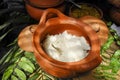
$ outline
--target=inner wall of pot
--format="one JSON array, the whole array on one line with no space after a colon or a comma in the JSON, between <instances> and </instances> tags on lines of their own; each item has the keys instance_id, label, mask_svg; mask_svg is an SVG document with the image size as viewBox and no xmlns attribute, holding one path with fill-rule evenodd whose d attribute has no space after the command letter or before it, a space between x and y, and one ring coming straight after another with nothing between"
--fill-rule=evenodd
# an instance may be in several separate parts
<instances>
[{"instance_id":1,"label":"inner wall of pot","mask_svg":"<svg viewBox=\"0 0 120 80\"><path fill-rule=\"evenodd\" d=\"M40 45L41 43L42 44L44 40L45 40L47 35L53 35L61 33L65 31L66 31L71 34L78 36L84 36L90 45L91 45L90 42L90 40L87 34L86 35L86 30L85 32L82 26L77 26L69 24L58 24L60 25L55 24L57 25L53 25L47 26L47 27L42 33L40 36ZM39 46L43 47L41 45Z\"/></svg>"}]
</instances>

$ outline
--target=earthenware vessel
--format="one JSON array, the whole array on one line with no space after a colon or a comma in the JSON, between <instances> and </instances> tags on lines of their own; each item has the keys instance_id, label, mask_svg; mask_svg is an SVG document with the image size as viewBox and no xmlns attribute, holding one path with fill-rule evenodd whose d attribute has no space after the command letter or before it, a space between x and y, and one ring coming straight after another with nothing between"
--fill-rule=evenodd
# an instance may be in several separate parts
<instances>
[{"instance_id":1,"label":"earthenware vessel","mask_svg":"<svg viewBox=\"0 0 120 80\"><path fill-rule=\"evenodd\" d=\"M25 2L25 7L29 15L36 20L40 20L42 14L44 10L50 8L54 8L59 10L64 13L65 7L64 0L24 0ZM51 17L53 16L55 15L51 15Z\"/></svg>"},{"instance_id":2,"label":"earthenware vessel","mask_svg":"<svg viewBox=\"0 0 120 80\"><path fill-rule=\"evenodd\" d=\"M89 26L93 28L94 32L95 30L97 35L98 35L100 42L101 46L103 46L106 42L108 39L109 34L109 30L105 22L101 19L97 18L93 16L84 16L78 19L85 23L89 25Z\"/></svg>"},{"instance_id":3,"label":"earthenware vessel","mask_svg":"<svg viewBox=\"0 0 120 80\"><path fill-rule=\"evenodd\" d=\"M56 9L51 9L53 8L45 10L41 17L41 19L33 35L33 48L34 54L38 63L43 70L52 75L60 78L64 78L73 77L79 75L79 73L81 73L89 71L95 68L100 64L102 59L101 60L100 53L100 44L99 39L95 31L88 25L76 19L69 17L66 16L58 10ZM58 61L52 58L48 55L47 54L45 50L43 49L42 44L48 34L51 35L53 35L58 34L64 32L62 31L66 31L71 34L78 36L84 36L90 45L91 47L90 51L87 52L89 52L88 56L83 59L79 61L73 62L64 62ZM56 17L47 19L47 16L51 13L58 15Z\"/></svg>"}]
</instances>

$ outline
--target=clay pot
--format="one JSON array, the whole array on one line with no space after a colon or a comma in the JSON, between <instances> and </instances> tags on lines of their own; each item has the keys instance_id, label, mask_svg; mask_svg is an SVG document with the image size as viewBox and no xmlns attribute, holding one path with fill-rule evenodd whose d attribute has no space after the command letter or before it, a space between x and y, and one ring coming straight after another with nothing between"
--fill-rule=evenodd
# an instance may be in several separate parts
<instances>
[{"instance_id":1,"label":"clay pot","mask_svg":"<svg viewBox=\"0 0 120 80\"><path fill-rule=\"evenodd\" d=\"M35 25L30 25L25 27L20 33L18 37L18 43L19 47L26 51L31 52L33 52L33 48L32 43L33 34L38 25L36 24L37 25L33 24Z\"/></svg>"},{"instance_id":2,"label":"clay pot","mask_svg":"<svg viewBox=\"0 0 120 80\"><path fill-rule=\"evenodd\" d=\"M48 9L46 10L45 10L41 17L41 19L38 26L33 35L33 48L34 54L38 63L43 70L52 75L61 78L66 78L76 76L80 73L86 72L91 70L98 66L101 62L100 51L100 44L99 39L97 35L93 29L86 24L80 21L73 18L68 17L63 14L58 10L54 9ZM73 62L63 62L56 60L52 58L48 55L47 54L45 50L43 49L42 44L48 34L51 35L53 35L61 33L65 31L65 30L69 33L78 36L84 36L87 40L91 47L91 51L90 49L88 56L83 59L79 61ZM47 16L51 13L58 15L54 18L47 19Z\"/></svg>"},{"instance_id":3,"label":"clay pot","mask_svg":"<svg viewBox=\"0 0 120 80\"><path fill-rule=\"evenodd\" d=\"M107 26L104 21L98 18L91 16L84 16L78 19L89 25L91 26L89 27L92 27L94 31L96 31L97 36L98 35L100 42L101 46L103 46L106 42L108 39L109 30Z\"/></svg>"},{"instance_id":4,"label":"clay pot","mask_svg":"<svg viewBox=\"0 0 120 80\"><path fill-rule=\"evenodd\" d=\"M50 8L54 8L59 10L64 13L65 7L64 0L24 0L25 2L25 6L27 11L30 16L36 20L40 20L42 14L45 9ZM54 15L50 15L50 17L56 16Z\"/></svg>"},{"instance_id":5,"label":"clay pot","mask_svg":"<svg viewBox=\"0 0 120 80\"><path fill-rule=\"evenodd\" d=\"M110 11L110 16L112 21L116 23L118 25L120 25L120 9L118 8L112 8Z\"/></svg>"},{"instance_id":6,"label":"clay pot","mask_svg":"<svg viewBox=\"0 0 120 80\"><path fill-rule=\"evenodd\" d=\"M98 7L92 4L88 3L76 3L81 6L81 9L80 9L74 5L71 6L69 10L69 16L75 18L79 18L85 16L91 16L96 17L101 19L103 17L103 13L101 9Z\"/></svg>"}]
</instances>

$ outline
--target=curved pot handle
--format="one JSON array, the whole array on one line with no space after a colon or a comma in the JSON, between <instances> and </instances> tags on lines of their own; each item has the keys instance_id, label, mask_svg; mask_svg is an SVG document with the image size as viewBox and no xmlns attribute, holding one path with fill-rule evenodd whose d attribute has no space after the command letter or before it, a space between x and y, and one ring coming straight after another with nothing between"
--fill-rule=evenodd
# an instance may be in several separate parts
<instances>
[{"instance_id":1,"label":"curved pot handle","mask_svg":"<svg viewBox=\"0 0 120 80\"><path fill-rule=\"evenodd\" d=\"M47 16L51 13L55 14L61 19L68 19L70 17L65 16L63 13L58 10L53 8L48 8L50 9L46 9L43 13L40 20L39 25L44 24L45 24L47 20Z\"/></svg>"}]
</instances>

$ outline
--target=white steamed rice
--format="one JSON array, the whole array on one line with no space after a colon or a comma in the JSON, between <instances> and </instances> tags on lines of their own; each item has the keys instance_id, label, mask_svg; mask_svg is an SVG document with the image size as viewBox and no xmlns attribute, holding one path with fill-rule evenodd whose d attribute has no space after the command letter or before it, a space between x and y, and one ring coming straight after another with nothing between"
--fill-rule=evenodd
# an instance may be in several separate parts
<instances>
[{"instance_id":1,"label":"white steamed rice","mask_svg":"<svg viewBox=\"0 0 120 80\"><path fill-rule=\"evenodd\" d=\"M87 42L85 38L82 36L79 37L74 35L68 34L67 31L63 31L65 32L59 34L53 35L47 35L47 37L43 43L43 46L47 54L53 58L59 61L66 62L71 62L78 61L84 58L88 55L88 50L90 50L90 46Z\"/></svg>"}]
</instances>

